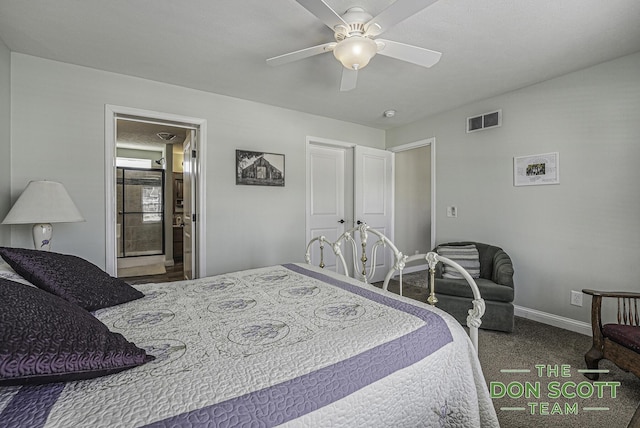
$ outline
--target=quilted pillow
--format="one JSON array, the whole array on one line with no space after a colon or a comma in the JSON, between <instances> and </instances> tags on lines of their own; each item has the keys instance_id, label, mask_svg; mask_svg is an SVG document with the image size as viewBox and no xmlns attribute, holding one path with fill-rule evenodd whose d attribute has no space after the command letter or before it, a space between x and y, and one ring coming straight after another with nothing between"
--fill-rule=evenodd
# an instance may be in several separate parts
<instances>
[{"instance_id":1,"label":"quilted pillow","mask_svg":"<svg viewBox=\"0 0 640 428\"><path fill-rule=\"evenodd\" d=\"M145 363L155 359L117 333L112 333L107 327L85 310L54 295L33 287L0 278L0 386L59 382L92 378L119 372Z\"/></svg>"},{"instance_id":2,"label":"quilted pillow","mask_svg":"<svg viewBox=\"0 0 640 428\"><path fill-rule=\"evenodd\" d=\"M448 258L462 266L470 275L474 279L479 278L480 274L480 269L479 254L475 245L471 244L470 245L450 246L441 246L436 249L437 253L442 256ZM463 277L459 271L452 267L446 264L443 264L443 278L456 279L462 279Z\"/></svg>"},{"instance_id":3,"label":"quilted pillow","mask_svg":"<svg viewBox=\"0 0 640 428\"><path fill-rule=\"evenodd\" d=\"M58 296L87 310L92 311L131 301L143 297L143 294L120 279L112 277L98 267L83 259L75 256L51 252L18 248L0 247L0 256L20 275L33 284L42 289Z\"/></svg>"}]
</instances>

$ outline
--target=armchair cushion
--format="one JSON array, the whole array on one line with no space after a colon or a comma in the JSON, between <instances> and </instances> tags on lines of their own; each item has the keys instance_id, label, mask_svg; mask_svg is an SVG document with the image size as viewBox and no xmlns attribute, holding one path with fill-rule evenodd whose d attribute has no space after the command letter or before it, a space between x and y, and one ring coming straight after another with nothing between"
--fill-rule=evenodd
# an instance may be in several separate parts
<instances>
[{"instance_id":1,"label":"armchair cushion","mask_svg":"<svg viewBox=\"0 0 640 428\"><path fill-rule=\"evenodd\" d=\"M603 336L637 353L640 353L640 326L635 326L620 324L607 324L603 326L602 331Z\"/></svg>"},{"instance_id":2,"label":"armchair cushion","mask_svg":"<svg viewBox=\"0 0 640 428\"><path fill-rule=\"evenodd\" d=\"M508 303L514 301L514 289L510 287L504 286L483 278L479 278L475 280L481 295L484 300L506 302ZM473 300L473 293L471 288L465 279L452 279L442 278L437 280L436 287L436 293L454 296L465 297Z\"/></svg>"},{"instance_id":3,"label":"armchair cushion","mask_svg":"<svg viewBox=\"0 0 640 428\"><path fill-rule=\"evenodd\" d=\"M475 245L472 244L468 245L446 246L440 246L436 249L438 254L451 260L457 263L469 273L471 277L475 279L480 277L480 263L478 250ZM442 275L443 278L456 279L463 279L462 274L454 268L448 265L444 265Z\"/></svg>"},{"instance_id":4,"label":"armchair cushion","mask_svg":"<svg viewBox=\"0 0 640 428\"><path fill-rule=\"evenodd\" d=\"M477 242L451 242L453 243L442 244L434 249L437 253L439 247L446 246L458 246L475 245L479 253L480 269L480 273L479 278L483 278L489 280L498 284L508 286L512 288L514 287L513 279L514 271L511 259L503 249L495 246ZM435 278L443 278L443 270L442 263L436 264Z\"/></svg>"}]
</instances>

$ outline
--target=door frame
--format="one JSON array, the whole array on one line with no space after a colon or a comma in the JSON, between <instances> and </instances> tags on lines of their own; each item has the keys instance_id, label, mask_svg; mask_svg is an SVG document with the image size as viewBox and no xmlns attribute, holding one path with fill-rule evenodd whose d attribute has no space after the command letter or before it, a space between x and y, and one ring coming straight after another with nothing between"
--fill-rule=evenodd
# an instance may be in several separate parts
<instances>
[{"instance_id":1,"label":"door frame","mask_svg":"<svg viewBox=\"0 0 640 428\"><path fill-rule=\"evenodd\" d=\"M115 105L105 104L105 246L105 271L112 276L117 276L116 201L116 185L115 181L116 163L116 120L128 116L154 123L164 124L170 123L174 126L194 127L198 129L196 145L198 153L195 169L197 192L196 196L197 200L196 242L195 249L196 253L194 271L194 278L200 277L206 273L206 221L206 164L206 147L207 123L206 119L197 118Z\"/></svg>"},{"instance_id":2,"label":"door frame","mask_svg":"<svg viewBox=\"0 0 640 428\"><path fill-rule=\"evenodd\" d=\"M418 148L426 146L430 146L431 170L431 183L430 190L431 208L430 212L431 218L431 242L429 251L435 247L436 243L436 165L436 140L435 136L430 138L421 140L389 148L386 149L395 153Z\"/></svg>"}]
</instances>

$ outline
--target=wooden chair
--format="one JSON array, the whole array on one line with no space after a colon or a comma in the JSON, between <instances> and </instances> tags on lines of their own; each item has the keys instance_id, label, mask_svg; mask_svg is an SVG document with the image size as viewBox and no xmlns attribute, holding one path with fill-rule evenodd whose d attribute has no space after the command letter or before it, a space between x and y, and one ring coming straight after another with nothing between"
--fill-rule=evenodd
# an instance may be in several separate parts
<instances>
[{"instance_id":1,"label":"wooden chair","mask_svg":"<svg viewBox=\"0 0 640 428\"><path fill-rule=\"evenodd\" d=\"M597 370L599 361L603 359L609 360L625 371L630 371L640 378L640 293L629 292L601 291L583 289L582 292L592 296L592 311L591 315L593 338L593 346L585 355L585 361L588 369ZM603 298L617 298L618 309L617 314L617 323L602 324L602 304ZM584 375L595 381L599 377L598 373L588 373Z\"/></svg>"}]
</instances>

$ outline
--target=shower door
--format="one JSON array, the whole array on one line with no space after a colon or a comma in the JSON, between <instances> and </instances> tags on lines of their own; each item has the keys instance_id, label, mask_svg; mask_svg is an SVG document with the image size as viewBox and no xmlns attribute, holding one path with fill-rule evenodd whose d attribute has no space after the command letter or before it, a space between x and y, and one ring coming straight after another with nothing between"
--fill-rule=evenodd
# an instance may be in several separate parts
<instances>
[{"instance_id":1,"label":"shower door","mask_svg":"<svg viewBox=\"0 0 640 428\"><path fill-rule=\"evenodd\" d=\"M155 255L161 255L165 253L165 239L164 224L165 220L164 207L164 179L165 171L158 169L142 169L118 167L116 175L117 183L117 226L118 258Z\"/></svg>"}]
</instances>

